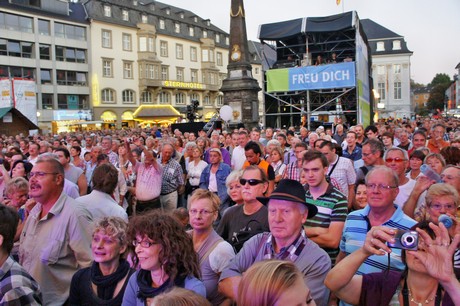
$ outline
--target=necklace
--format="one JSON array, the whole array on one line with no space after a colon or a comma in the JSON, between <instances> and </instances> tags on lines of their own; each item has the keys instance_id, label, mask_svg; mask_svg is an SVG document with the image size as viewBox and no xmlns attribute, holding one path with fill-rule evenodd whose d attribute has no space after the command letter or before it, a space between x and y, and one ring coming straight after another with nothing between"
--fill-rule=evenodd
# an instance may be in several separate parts
<instances>
[{"instance_id":1,"label":"necklace","mask_svg":"<svg viewBox=\"0 0 460 306\"><path fill-rule=\"evenodd\" d=\"M419 302L415 300L414 299L411 293L411 289L408 288L408 293L410 298L410 302L414 302L412 303L419 305L417 306L422 306L423 304L422 302ZM424 302L424 304L429 304L430 303L436 298L437 294L433 294L435 295L430 298L426 299Z\"/></svg>"}]
</instances>

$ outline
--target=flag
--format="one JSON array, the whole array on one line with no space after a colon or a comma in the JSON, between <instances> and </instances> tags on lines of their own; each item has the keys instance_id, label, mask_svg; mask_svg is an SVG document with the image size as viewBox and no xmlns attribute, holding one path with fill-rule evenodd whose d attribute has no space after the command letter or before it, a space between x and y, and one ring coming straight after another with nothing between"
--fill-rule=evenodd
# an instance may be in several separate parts
<instances>
[{"instance_id":1,"label":"flag","mask_svg":"<svg viewBox=\"0 0 460 306\"><path fill-rule=\"evenodd\" d=\"M341 1L342 0L336 0L336 4L339 5L340 5Z\"/></svg>"}]
</instances>

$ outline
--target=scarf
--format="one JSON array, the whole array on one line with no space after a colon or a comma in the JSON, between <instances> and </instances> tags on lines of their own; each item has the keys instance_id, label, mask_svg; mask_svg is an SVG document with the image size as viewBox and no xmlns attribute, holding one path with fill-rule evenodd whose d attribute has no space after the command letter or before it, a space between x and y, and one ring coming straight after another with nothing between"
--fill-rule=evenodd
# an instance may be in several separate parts
<instances>
[{"instance_id":1,"label":"scarf","mask_svg":"<svg viewBox=\"0 0 460 306\"><path fill-rule=\"evenodd\" d=\"M141 269L138 273L137 278L137 283L139 286L139 290L137 296L140 299L145 301L148 298L154 297L160 294L170 288L175 286L183 288L185 284L185 277L179 276L179 275L175 278L173 284L169 279L160 286L161 287L155 288L152 287L152 280L150 271L145 270Z\"/></svg>"},{"instance_id":2,"label":"scarf","mask_svg":"<svg viewBox=\"0 0 460 306\"><path fill-rule=\"evenodd\" d=\"M91 280L97 287L97 293L98 297L104 300L109 300L113 298L114 292L117 285L120 280L121 280L127 275L130 268L129 264L125 259L120 259L119 265L116 271L110 275L104 276L101 271L98 263L94 262L91 267Z\"/></svg>"}]
</instances>

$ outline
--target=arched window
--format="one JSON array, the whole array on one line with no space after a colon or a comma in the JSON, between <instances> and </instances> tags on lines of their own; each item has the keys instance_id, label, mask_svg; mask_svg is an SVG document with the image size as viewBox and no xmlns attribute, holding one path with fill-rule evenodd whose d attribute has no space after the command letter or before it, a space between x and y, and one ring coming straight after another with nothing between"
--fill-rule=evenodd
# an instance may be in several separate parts
<instances>
[{"instance_id":1,"label":"arched window","mask_svg":"<svg viewBox=\"0 0 460 306\"><path fill-rule=\"evenodd\" d=\"M134 103L135 101L135 92L133 90L127 89L122 92L122 102L125 103Z\"/></svg>"},{"instance_id":2,"label":"arched window","mask_svg":"<svg viewBox=\"0 0 460 306\"><path fill-rule=\"evenodd\" d=\"M154 103L153 102L153 97L151 92L149 91L144 91L143 93L142 91L141 98L141 103L150 104Z\"/></svg>"},{"instance_id":3,"label":"arched window","mask_svg":"<svg viewBox=\"0 0 460 306\"><path fill-rule=\"evenodd\" d=\"M162 104L170 104L170 94L167 92L161 92L159 95L159 103Z\"/></svg>"},{"instance_id":4,"label":"arched window","mask_svg":"<svg viewBox=\"0 0 460 306\"><path fill-rule=\"evenodd\" d=\"M183 93L177 93L175 96L175 101L176 105L181 105L185 104L185 94Z\"/></svg>"},{"instance_id":5,"label":"arched window","mask_svg":"<svg viewBox=\"0 0 460 306\"><path fill-rule=\"evenodd\" d=\"M116 93L114 90L109 88L106 88L101 91L101 99L102 103L115 103L116 101Z\"/></svg>"}]
</instances>

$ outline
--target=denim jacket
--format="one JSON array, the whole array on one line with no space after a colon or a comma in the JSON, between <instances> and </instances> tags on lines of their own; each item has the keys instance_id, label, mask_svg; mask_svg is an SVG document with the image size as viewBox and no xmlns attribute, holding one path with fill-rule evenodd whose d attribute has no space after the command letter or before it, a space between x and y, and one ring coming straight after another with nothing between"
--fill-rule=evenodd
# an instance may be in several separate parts
<instances>
[{"instance_id":1,"label":"denim jacket","mask_svg":"<svg viewBox=\"0 0 460 306\"><path fill-rule=\"evenodd\" d=\"M218 169L216 173L217 186L218 190L218 195L220 199L221 203L219 211L222 215L224 211L229 206L230 198L227 192L227 188L225 182L227 177L230 173L232 171L229 165L225 164L226 163L221 162ZM209 185L210 173L212 165L213 164L209 164L203 171L201 175L199 187L207 190Z\"/></svg>"}]
</instances>

